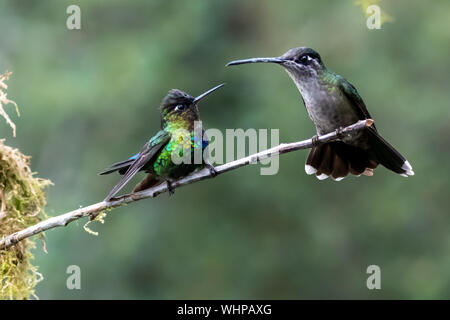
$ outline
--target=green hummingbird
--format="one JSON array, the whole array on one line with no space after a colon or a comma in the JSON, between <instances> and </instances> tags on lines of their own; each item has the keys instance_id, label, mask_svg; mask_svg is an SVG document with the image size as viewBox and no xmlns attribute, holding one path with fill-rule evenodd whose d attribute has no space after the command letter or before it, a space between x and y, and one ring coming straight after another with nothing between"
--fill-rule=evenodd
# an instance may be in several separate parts
<instances>
[{"instance_id":1,"label":"green hummingbird","mask_svg":"<svg viewBox=\"0 0 450 320\"><path fill-rule=\"evenodd\" d=\"M315 126L317 134L321 135L335 131L339 132L343 128L358 121L371 118L365 104L354 86L344 78L326 68L319 54L315 50L305 47L292 48L280 57L256 58L232 61L227 66L251 63L274 63L282 66L294 82L299 90L308 114ZM380 136L375 126L373 125L357 133L341 137L339 141L321 144L317 142L317 136L313 139L314 143L305 164L305 170L308 175L315 174L318 179L323 180L330 176L335 180L341 180L350 173L358 176L362 174L369 176L373 176L373 170L380 164L394 172L406 177L414 174L411 165L399 152Z\"/></svg>"},{"instance_id":2,"label":"green hummingbird","mask_svg":"<svg viewBox=\"0 0 450 320\"><path fill-rule=\"evenodd\" d=\"M161 130L144 145L139 153L124 161L115 163L100 173L100 175L108 174L117 171L123 176L104 200L109 201L130 181L137 172L144 171L148 173L147 177L134 188L133 192L137 192L159 184L165 181L168 185L169 193L173 193L170 183L175 179L185 176L199 168L207 167L213 176L217 173L206 156L200 164L194 161L195 150L201 150L201 156L209 142L202 127L201 136L197 137L194 126L196 122L200 121L198 106L199 101L217 89L221 88L224 84L220 84L195 98L179 89L171 89L162 102L160 107L161 119ZM190 151L191 157L188 162L174 163L172 158L174 152L181 157L186 150Z\"/></svg>"}]
</instances>

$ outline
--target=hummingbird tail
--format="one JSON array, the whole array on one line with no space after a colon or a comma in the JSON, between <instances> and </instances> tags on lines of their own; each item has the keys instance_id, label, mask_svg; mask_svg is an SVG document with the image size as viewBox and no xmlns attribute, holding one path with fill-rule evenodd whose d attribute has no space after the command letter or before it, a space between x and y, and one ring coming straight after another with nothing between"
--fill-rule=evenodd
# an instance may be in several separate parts
<instances>
[{"instance_id":1,"label":"hummingbird tail","mask_svg":"<svg viewBox=\"0 0 450 320\"><path fill-rule=\"evenodd\" d=\"M338 141L329 143L321 144L312 148L306 161L305 168L306 173L310 175L314 173L319 180L323 180L331 176L335 181L340 181L350 173L358 176L362 174L371 176L373 173L373 169L377 167L378 164L368 152L362 149Z\"/></svg>"},{"instance_id":2,"label":"hummingbird tail","mask_svg":"<svg viewBox=\"0 0 450 320\"><path fill-rule=\"evenodd\" d=\"M330 175L336 182L341 180L350 173L358 176L362 174L372 176L373 170L380 164L392 171L406 177L414 175L412 168L408 161L372 128L367 128L367 137L370 148L367 150L347 144L341 141L321 144L312 148L306 161L305 168L306 173L310 175L314 173L319 180L327 179Z\"/></svg>"},{"instance_id":3,"label":"hummingbird tail","mask_svg":"<svg viewBox=\"0 0 450 320\"><path fill-rule=\"evenodd\" d=\"M371 128L367 128L368 135L371 148L378 162L384 166L388 169L394 172L406 177L414 175L414 171L409 163L400 153L378 134L375 130Z\"/></svg>"}]
</instances>

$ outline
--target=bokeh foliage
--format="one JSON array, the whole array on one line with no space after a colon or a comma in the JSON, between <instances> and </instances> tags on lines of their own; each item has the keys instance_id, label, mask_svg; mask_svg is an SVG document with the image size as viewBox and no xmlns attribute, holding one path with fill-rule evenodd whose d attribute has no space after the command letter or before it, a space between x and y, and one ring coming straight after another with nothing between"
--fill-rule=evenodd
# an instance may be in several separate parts
<instances>
[{"instance_id":1,"label":"bokeh foliage","mask_svg":"<svg viewBox=\"0 0 450 320\"><path fill-rule=\"evenodd\" d=\"M407 157L417 174L408 180L379 167L373 177L350 178L340 182L320 181L304 173L305 151L281 156L278 175L260 176L257 164L178 190L172 198L166 195L109 212L105 224L90 224L100 234L96 238L82 230L83 221L47 233L48 256L38 247L35 262L47 278L36 287L40 298L450 298L450 264L449 165L450 37L450 1L381 1L382 9L396 19L379 30L367 30L363 11L354 1L224 0L37 1L13 0L0 2L0 24L2 43L0 50L0 70L13 70L9 93L21 107L22 117L13 119L20 129L13 140L8 126L0 123L1 137L33 157L32 170L52 180L56 186L49 189L49 214L54 215L101 200L117 180L117 176L100 177L95 174L105 166L135 153L159 127L158 103L170 88L179 88L195 95L225 80L228 86L199 105L206 128L280 128L280 141L295 141L315 134L294 84L277 65L258 65L224 68L231 59L280 54L292 47L303 45L318 49L326 65L352 82L359 89L382 135ZM366 268L373 263L382 267L382 291L369 291L366 287ZM82 30L66 30L66 7L71 4L81 5ZM65 269L73 263L81 267L82 290L67 290Z\"/></svg>"}]
</instances>

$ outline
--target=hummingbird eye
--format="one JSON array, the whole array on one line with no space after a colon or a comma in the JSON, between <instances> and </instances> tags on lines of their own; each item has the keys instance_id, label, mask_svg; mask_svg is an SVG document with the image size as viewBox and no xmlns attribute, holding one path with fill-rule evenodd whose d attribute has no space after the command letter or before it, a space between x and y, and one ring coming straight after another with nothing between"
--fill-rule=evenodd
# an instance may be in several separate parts
<instances>
[{"instance_id":1,"label":"hummingbird eye","mask_svg":"<svg viewBox=\"0 0 450 320\"><path fill-rule=\"evenodd\" d=\"M306 64L312 60L312 58L308 55L302 55L300 58L296 59L295 63L296 62L302 64Z\"/></svg>"},{"instance_id":2,"label":"hummingbird eye","mask_svg":"<svg viewBox=\"0 0 450 320\"><path fill-rule=\"evenodd\" d=\"M186 105L180 104L181 105L177 105L174 109L174 111L184 111L186 109Z\"/></svg>"}]
</instances>

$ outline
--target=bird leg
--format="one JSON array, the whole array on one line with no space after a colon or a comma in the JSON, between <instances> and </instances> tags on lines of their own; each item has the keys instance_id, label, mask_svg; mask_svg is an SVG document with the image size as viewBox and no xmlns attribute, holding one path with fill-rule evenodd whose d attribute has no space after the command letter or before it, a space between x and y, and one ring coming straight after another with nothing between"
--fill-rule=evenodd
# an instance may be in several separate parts
<instances>
[{"instance_id":1,"label":"bird leg","mask_svg":"<svg viewBox=\"0 0 450 320\"><path fill-rule=\"evenodd\" d=\"M212 164L208 162L206 162L205 166L209 171L212 178L216 177L218 173Z\"/></svg>"},{"instance_id":2,"label":"bird leg","mask_svg":"<svg viewBox=\"0 0 450 320\"><path fill-rule=\"evenodd\" d=\"M314 147L318 146L322 144L319 139L319 137L320 136L316 135L314 136L313 136L311 140L312 140L312 146Z\"/></svg>"},{"instance_id":3,"label":"bird leg","mask_svg":"<svg viewBox=\"0 0 450 320\"><path fill-rule=\"evenodd\" d=\"M173 195L175 192L174 193L174 188L172 187L172 183L173 181L169 179L166 180L167 186L167 190L168 188L169 195Z\"/></svg>"},{"instance_id":4,"label":"bird leg","mask_svg":"<svg viewBox=\"0 0 450 320\"><path fill-rule=\"evenodd\" d=\"M335 131L335 133L338 139L342 139L344 137L343 130L345 128L341 127L338 127Z\"/></svg>"}]
</instances>

